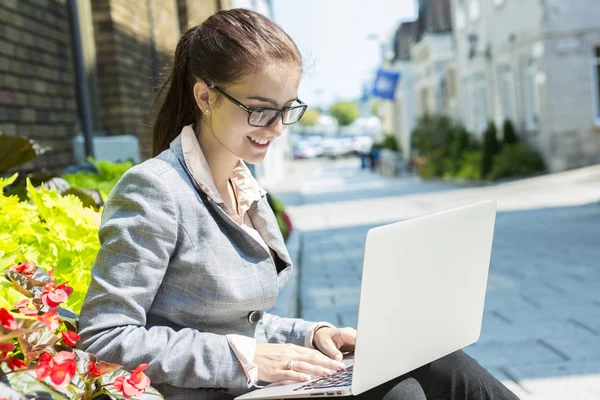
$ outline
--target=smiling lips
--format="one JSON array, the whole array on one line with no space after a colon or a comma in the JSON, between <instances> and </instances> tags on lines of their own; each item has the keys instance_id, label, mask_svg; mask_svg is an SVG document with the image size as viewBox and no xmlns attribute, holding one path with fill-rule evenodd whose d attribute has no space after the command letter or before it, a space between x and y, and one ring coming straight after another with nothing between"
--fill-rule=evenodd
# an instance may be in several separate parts
<instances>
[{"instance_id":1,"label":"smiling lips","mask_svg":"<svg viewBox=\"0 0 600 400\"><path fill-rule=\"evenodd\" d=\"M271 141L269 140L265 140L256 138L249 136L248 137L248 138L251 144L258 148L262 148L261 149L268 147Z\"/></svg>"}]
</instances>

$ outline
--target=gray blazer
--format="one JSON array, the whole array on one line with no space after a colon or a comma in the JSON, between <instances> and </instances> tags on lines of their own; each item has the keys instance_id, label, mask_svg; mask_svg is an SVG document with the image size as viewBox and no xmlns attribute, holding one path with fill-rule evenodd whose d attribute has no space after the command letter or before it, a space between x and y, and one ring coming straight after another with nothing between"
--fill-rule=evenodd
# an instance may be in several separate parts
<instances>
[{"instance_id":1,"label":"gray blazer","mask_svg":"<svg viewBox=\"0 0 600 400\"><path fill-rule=\"evenodd\" d=\"M146 372L155 387L168 398L205 399L228 398L249 391L245 373L228 343L225 334L237 334L253 337L259 342L303 344L312 323L298 319L282 318L266 313L275 303L278 293L288 279L292 268L291 261L274 215L265 198L253 204L248 212L254 227L285 264L284 269L278 274L272 257L261 245L226 215L197 185L186 168L179 136L158 156L134 167L125 173L108 198L103 211L99 235L101 247L92 270L92 279L81 312L79 327L81 339L79 347L97 355L104 360L121 364L130 370L142 362L151 364ZM249 315L262 316L259 322Z\"/></svg>"}]
</instances>

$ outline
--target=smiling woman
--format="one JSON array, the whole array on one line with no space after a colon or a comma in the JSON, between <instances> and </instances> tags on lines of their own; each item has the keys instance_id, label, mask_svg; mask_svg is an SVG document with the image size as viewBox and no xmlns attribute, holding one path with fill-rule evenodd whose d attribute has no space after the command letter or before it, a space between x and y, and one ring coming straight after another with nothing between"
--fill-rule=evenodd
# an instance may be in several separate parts
<instances>
[{"instance_id":1,"label":"smiling woman","mask_svg":"<svg viewBox=\"0 0 600 400\"><path fill-rule=\"evenodd\" d=\"M173 70L164 88L166 92L153 131L153 158L126 171L105 202L99 234L101 246L92 270L92 279L80 314L80 346L108 361L123 365L129 369L147 363L146 375L168 399L227 399L256 389L258 382L305 381L314 376L330 375L343 369L342 351L353 351L357 331L351 328L338 328L325 322L315 323L293 318L282 318L269 313L292 270L291 260L276 219L265 195L244 164L262 162L272 142L284 133L285 126L298 122L308 106L297 98L302 70L302 58L292 39L270 19L249 10L236 9L219 12L182 35L175 52ZM363 398L424 399L421 383L445 384L450 377L459 376L450 367L444 369L446 381L424 372L420 381L405 376L364 394ZM488 383L485 377L468 386L479 391L479 382ZM456 399L443 391L434 397ZM455 365L456 356L439 365ZM121 380L122 387L136 383ZM472 367L466 360L461 365Z\"/></svg>"}]
</instances>

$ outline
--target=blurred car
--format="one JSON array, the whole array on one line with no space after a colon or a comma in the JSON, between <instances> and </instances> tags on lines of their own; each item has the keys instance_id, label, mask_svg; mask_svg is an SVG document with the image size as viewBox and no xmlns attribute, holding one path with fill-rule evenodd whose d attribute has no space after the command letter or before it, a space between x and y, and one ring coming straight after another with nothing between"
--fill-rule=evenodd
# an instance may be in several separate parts
<instances>
[{"instance_id":1,"label":"blurred car","mask_svg":"<svg viewBox=\"0 0 600 400\"><path fill-rule=\"evenodd\" d=\"M320 146L312 144L307 141L301 141L296 144L293 151L293 155L294 159L309 159L319 157L323 153L323 149Z\"/></svg>"},{"instance_id":2,"label":"blurred car","mask_svg":"<svg viewBox=\"0 0 600 400\"><path fill-rule=\"evenodd\" d=\"M354 151L353 146L352 140L347 138L331 138L329 139L325 139L322 144L322 156L333 159L344 157L352 155Z\"/></svg>"}]
</instances>

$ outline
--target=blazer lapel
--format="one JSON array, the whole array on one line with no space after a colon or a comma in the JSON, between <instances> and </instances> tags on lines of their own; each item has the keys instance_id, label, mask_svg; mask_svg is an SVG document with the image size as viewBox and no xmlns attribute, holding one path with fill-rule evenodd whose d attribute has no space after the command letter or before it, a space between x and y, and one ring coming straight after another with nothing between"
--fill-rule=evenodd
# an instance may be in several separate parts
<instances>
[{"instance_id":1,"label":"blazer lapel","mask_svg":"<svg viewBox=\"0 0 600 400\"><path fill-rule=\"evenodd\" d=\"M280 289L286 281L291 271L292 262L278 225L277 221L264 195L262 199L252 204L247 213L254 227L259 233L269 248L273 249L287 266L285 269L278 274L278 285ZM181 140L181 135L180 135L170 143L170 148L177 157L189 176L191 183L198 191L202 192L195 181L191 176L184 159ZM223 219L227 223L233 228L238 230L250 239L258 247L263 248L260 244L235 223L229 219L219 207L215 203L214 207Z\"/></svg>"}]
</instances>

